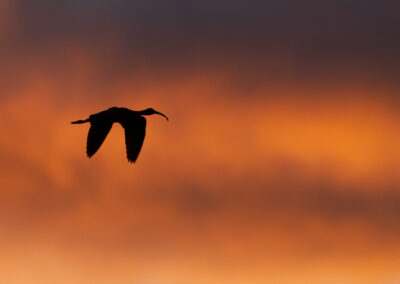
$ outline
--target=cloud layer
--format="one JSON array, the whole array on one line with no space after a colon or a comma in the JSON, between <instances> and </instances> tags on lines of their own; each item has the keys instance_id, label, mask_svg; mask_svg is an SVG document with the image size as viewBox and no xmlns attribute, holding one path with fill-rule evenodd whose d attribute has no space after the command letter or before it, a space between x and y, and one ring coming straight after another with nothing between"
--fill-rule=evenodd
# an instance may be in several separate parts
<instances>
[{"instance_id":1,"label":"cloud layer","mask_svg":"<svg viewBox=\"0 0 400 284\"><path fill-rule=\"evenodd\" d=\"M393 1L369 1L361 3L298 1L189 1L42 1L2 1L6 17L0 17L1 52L0 111L0 234L0 279L6 283L272 283L379 283L398 280L399 195L400 143L399 121L398 55L397 4ZM148 133L137 164L126 163L123 130L116 124L99 152L90 161L84 154L87 126L70 126L70 122L114 105L138 109L152 107L168 115L170 123L153 116L148 119Z\"/></svg>"}]
</instances>

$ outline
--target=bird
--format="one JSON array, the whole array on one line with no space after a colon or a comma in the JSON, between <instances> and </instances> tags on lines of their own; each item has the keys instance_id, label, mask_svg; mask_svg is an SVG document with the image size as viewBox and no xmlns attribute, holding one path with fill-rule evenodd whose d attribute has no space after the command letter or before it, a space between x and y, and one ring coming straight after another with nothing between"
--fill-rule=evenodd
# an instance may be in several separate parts
<instances>
[{"instance_id":1,"label":"bird","mask_svg":"<svg viewBox=\"0 0 400 284\"><path fill-rule=\"evenodd\" d=\"M87 138L86 153L89 158L95 154L103 143L112 127L113 123L118 122L124 128L125 136L126 152L127 158L130 163L135 163L141 150L145 136L146 130L146 119L144 116L156 114L163 116L168 122L168 117L162 113L157 111L152 108L148 108L144 110L138 111L131 110L123 107L112 107L108 109L91 115L87 119L83 120L72 121L71 124L77 124L90 123L90 127Z\"/></svg>"}]
</instances>

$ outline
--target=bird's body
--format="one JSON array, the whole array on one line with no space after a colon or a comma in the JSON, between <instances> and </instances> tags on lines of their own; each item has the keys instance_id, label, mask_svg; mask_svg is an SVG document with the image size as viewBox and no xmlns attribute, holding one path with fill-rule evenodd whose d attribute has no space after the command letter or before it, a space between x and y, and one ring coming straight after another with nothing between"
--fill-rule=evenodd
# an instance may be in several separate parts
<instances>
[{"instance_id":1,"label":"bird's body","mask_svg":"<svg viewBox=\"0 0 400 284\"><path fill-rule=\"evenodd\" d=\"M134 162L136 161L142 147L145 135L146 125L146 119L144 115L158 114L164 116L168 121L168 118L163 114L151 108L141 111L134 111L126 108L112 107L107 110L94 114L90 115L88 119L71 122L73 124L80 124L90 122L91 126L87 138L87 148L86 150L88 157L93 156L101 146L112 127L113 123L117 122L121 124L125 131L125 138L127 157L129 162Z\"/></svg>"}]
</instances>

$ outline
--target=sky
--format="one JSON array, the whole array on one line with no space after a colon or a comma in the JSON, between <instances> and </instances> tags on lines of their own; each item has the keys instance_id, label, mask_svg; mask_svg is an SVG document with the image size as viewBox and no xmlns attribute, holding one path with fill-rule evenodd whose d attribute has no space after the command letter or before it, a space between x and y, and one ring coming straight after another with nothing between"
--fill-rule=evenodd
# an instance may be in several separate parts
<instances>
[{"instance_id":1,"label":"sky","mask_svg":"<svg viewBox=\"0 0 400 284\"><path fill-rule=\"evenodd\" d=\"M131 1L125 0L0 0L0 251L0 283L33 283L164 284L263 283L400 283L400 224L400 113L400 67L400 5L398 1L216 0ZM70 121L81 119L112 106L121 106L136 110L151 107L167 115L170 121L157 116L148 117L146 138L137 163L131 164L126 161L123 128L116 124L98 152L89 160L85 154L88 125L70 125Z\"/></svg>"}]
</instances>

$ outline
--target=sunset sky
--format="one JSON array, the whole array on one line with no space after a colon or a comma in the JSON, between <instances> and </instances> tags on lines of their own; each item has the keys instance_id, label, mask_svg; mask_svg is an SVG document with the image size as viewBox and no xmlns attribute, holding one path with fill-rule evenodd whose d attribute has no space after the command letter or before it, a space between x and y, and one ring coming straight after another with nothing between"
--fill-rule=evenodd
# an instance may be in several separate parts
<instances>
[{"instance_id":1,"label":"sunset sky","mask_svg":"<svg viewBox=\"0 0 400 284\"><path fill-rule=\"evenodd\" d=\"M385 0L344 1L276 0L0 0L0 283L13 284L222 284L318 284L373 284L400 283L400 2ZM123 128L116 124L97 154L89 160L85 154L88 125L70 125L70 121L81 119L112 106L121 106L136 110L151 107L169 116L169 122L158 116L148 117L146 138L137 163L131 164L126 161Z\"/></svg>"}]
</instances>

